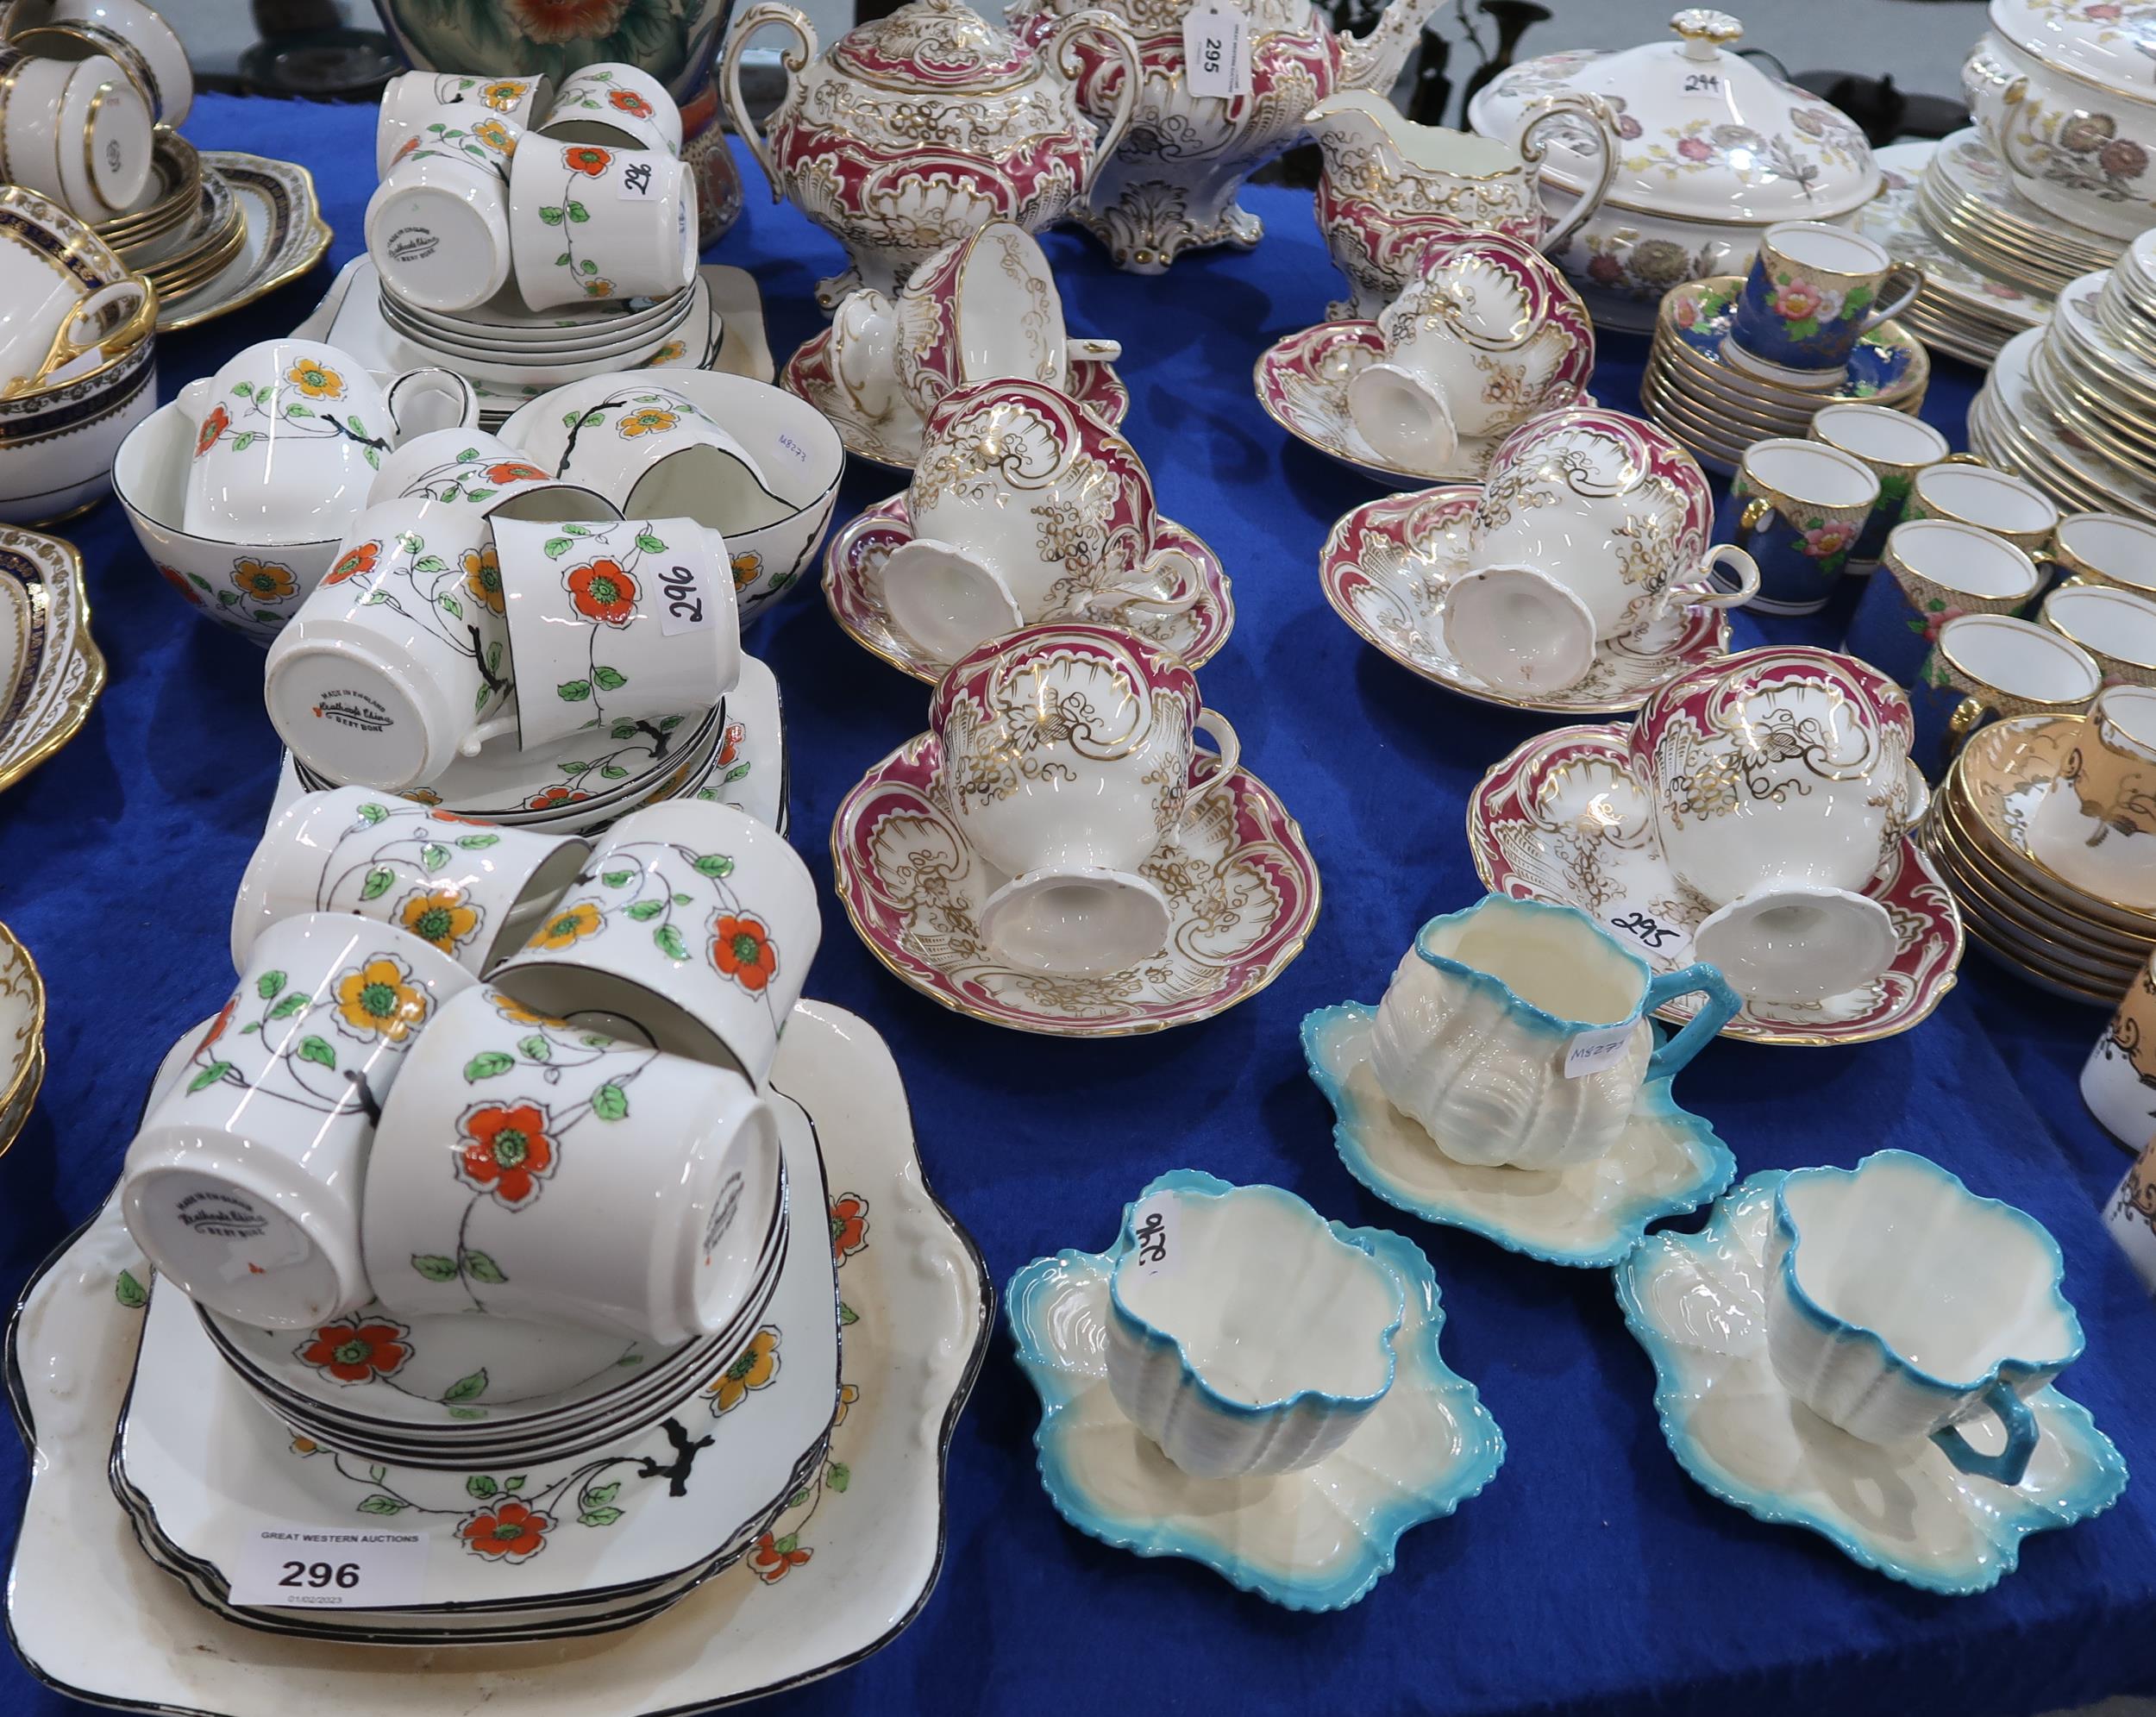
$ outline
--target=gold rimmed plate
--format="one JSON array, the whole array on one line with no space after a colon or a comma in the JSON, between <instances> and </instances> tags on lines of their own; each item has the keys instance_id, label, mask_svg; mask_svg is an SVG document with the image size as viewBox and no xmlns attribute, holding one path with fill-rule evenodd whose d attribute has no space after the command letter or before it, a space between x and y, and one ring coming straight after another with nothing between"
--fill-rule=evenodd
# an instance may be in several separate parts
<instances>
[{"instance_id":1,"label":"gold rimmed plate","mask_svg":"<svg viewBox=\"0 0 2156 1717\"><path fill-rule=\"evenodd\" d=\"M42 976L28 950L4 924L0 924L0 1155L10 1147L34 1106L44 1074L43 1034L47 1011Z\"/></svg>"},{"instance_id":2,"label":"gold rimmed plate","mask_svg":"<svg viewBox=\"0 0 2156 1717\"><path fill-rule=\"evenodd\" d=\"M185 292L160 301L158 324L160 334L192 327L252 304L313 268L327 253L332 233L322 216L312 175L296 164L240 151L207 151L202 154L204 171L218 172L239 201L246 228L243 248L219 273Z\"/></svg>"},{"instance_id":3,"label":"gold rimmed plate","mask_svg":"<svg viewBox=\"0 0 2156 1717\"><path fill-rule=\"evenodd\" d=\"M78 731L105 682L105 662L90 633L88 605L82 562L72 545L60 538L18 527L0 525L0 790L12 785L56 753Z\"/></svg>"}]
</instances>

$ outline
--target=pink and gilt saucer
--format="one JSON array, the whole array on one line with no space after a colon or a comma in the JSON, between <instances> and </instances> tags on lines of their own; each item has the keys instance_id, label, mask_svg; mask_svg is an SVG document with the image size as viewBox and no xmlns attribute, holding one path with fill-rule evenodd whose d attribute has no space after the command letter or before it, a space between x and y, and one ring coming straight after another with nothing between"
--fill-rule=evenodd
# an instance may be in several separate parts
<instances>
[{"instance_id":1,"label":"pink and gilt saucer","mask_svg":"<svg viewBox=\"0 0 2156 1717\"><path fill-rule=\"evenodd\" d=\"M900 396L881 418L872 418L863 413L837 380L829 358L830 329L813 334L787 361L777 378L780 385L813 405L832 423L848 452L867 461L901 471L910 470L918 461L924 422L911 403ZM1126 415L1130 401L1127 389L1111 363L1074 357L1068 374L1069 393L1107 428L1116 428Z\"/></svg>"},{"instance_id":2,"label":"pink and gilt saucer","mask_svg":"<svg viewBox=\"0 0 2156 1717\"><path fill-rule=\"evenodd\" d=\"M1712 908L1673 876L1660 851L1647 795L1628 767L1627 727L1607 724L1567 727L1536 736L1516 749L1486 774L1468 802L1467 832L1477 871L1485 887L1511 896L1570 905L1589 914L1661 974L1691 962L1692 931ZM1768 1043L1827 1045L1872 1041L1906 1031L1927 1017L1954 983L1964 946L1963 929L1951 895L1913 842L1906 837L1864 892L1888 910L1897 944L1888 972L1867 986L1813 1004L1748 1002L1724 1029L1724 1035ZM1684 997L1660 1011L1673 1023L1689 1018L1697 1000Z\"/></svg>"},{"instance_id":3,"label":"pink and gilt saucer","mask_svg":"<svg viewBox=\"0 0 2156 1717\"><path fill-rule=\"evenodd\" d=\"M934 685L951 663L924 649L894 626L873 575L893 550L912 538L906 496L902 493L864 511L834 536L826 548L824 589L828 606L843 630L869 652L919 680ZM1138 605L1115 611L1113 623L1178 655L1194 670L1217 654L1232 630L1235 617L1230 581L1215 551L1182 526L1162 517L1154 547L1181 549L1197 567L1203 591L1190 610L1168 614Z\"/></svg>"},{"instance_id":4,"label":"pink and gilt saucer","mask_svg":"<svg viewBox=\"0 0 2156 1717\"><path fill-rule=\"evenodd\" d=\"M1163 843L1138 868L1168 899L1172 924L1163 953L1131 968L1078 977L1014 969L988 946L979 928L981 905L1006 880L974 854L956 824L937 803L939 742L924 733L879 762L842 802L831 832L836 887L856 931L873 954L904 981L954 1012L1011 1029L1079 1038L1149 1033L1211 1018L1264 988L1300 953L1318 912L1320 891L1316 865L1297 824L1269 788L1238 767L1225 794L1208 795L1179 844Z\"/></svg>"},{"instance_id":5,"label":"pink and gilt saucer","mask_svg":"<svg viewBox=\"0 0 2156 1717\"><path fill-rule=\"evenodd\" d=\"M1443 605L1449 585L1467 566L1473 512L1482 492L1475 485L1458 485L1382 497L1355 508L1336 522L1321 554L1320 582L1328 601L1351 629L1393 661L1464 697L1505 707L1575 717L1635 711L1651 693L1678 675L1729 653L1730 627L1724 612L1702 606L1687 606L1635 636L1601 642L1587 677L1564 691L1534 699L1515 697L1484 684L1455 658L1443 635Z\"/></svg>"},{"instance_id":6,"label":"pink and gilt saucer","mask_svg":"<svg viewBox=\"0 0 2156 1717\"><path fill-rule=\"evenodd\" d=\"M1260 404L1276 423L1306 444L1391 487L1420 486L1435 483L1481 481L1502 436L1463 440L1454 456L1442 467L1420 471L1390 462L1375 451L1355 428L1347 407L1347 384L1353 374L1385 356L1384 340L1375 321L1326 323L1281 339L1261 354L1254 366L1254 386ZM1583 392L1574 404L1595 404Z\"/></svg>"}]
</instances>

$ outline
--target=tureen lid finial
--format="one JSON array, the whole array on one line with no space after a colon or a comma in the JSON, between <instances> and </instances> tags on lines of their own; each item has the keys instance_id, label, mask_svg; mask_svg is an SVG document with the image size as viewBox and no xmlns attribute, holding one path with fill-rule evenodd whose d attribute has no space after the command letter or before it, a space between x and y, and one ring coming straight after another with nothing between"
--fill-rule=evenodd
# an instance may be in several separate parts
<instances>
[{"instance_id":1,"label":"tureen lid finial","mask_svg":"<svg viewBox=\"0 0 2156 1717\"><path fill-rule=\"evenodd\" d=\"M1743 32L1741 22L1730 14L1714 9L1696 7L1680 9L1670 17L1670 28L1683 40L1683 53L1689 58L1703 60L1714 59L1717 47L1739 40Z\"/></svg>"}]
</instances>

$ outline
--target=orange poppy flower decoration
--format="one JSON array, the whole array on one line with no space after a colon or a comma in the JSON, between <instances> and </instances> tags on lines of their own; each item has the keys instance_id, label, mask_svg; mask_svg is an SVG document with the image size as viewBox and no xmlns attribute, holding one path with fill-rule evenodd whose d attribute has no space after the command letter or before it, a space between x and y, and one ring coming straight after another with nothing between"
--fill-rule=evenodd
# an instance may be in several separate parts
<instances>
[{"instance_id":1,"label":"orange poppy flower decoration","mask_svg":"<svg viewBox=\"0 0 2156 1717\"><path fill-rule=\"evenodd\" d=\"M204 417L198 433L196 456L200 457L208 451L230 426L230 418L226 408L219 404Z\"/></svg>"},{"instance_id":2,"label":"orange poppy flower decoration","mask_svg":"<svg viewBox=\"0 0 2156 1717\"><path fill-rule=\"evenodd\" d=\"M458 1534L471 1552L487 1558L517 1563L529 1559L545 1547L546 1536L555 1524L553 1517L512 1499L475 1512L461 1524Z\"/></svg>"},{"instance_id":3,"label":"orange poppy flower decoration","mask_svg":"<svg viewBox=\"0 0 2156 1717\"><path fill-rule=\"evenodd\" d=\"M297 1349L298 1358L341 1383L360 1383L395 1374L411 1356L407 1326L384 1320L337 1323L317 1328L312 1340Z\"/></svg>"},{"instance_id":4,"label":"orange poppy flower decoration","mask_svg":"<svg viewBox=\"0 0 2156 1717\"><path fill-rule=\"evenodd\" d=\"M506 1208L523 1208L536 1198L557 1164L557 1153L547 1130L550 1124L543 1110L533 1103L482 1104L469 1111L461 1122L460 1151L454 1164L457 1178L476 1190L490 1194Z\"/></svg>"},{"instance_id":5,"label":"orange poppy flower decoration","mask_svg":"<svg viewBox=\"0 0 2156 1717\"><path fill-rule=\"evenodd\" d=\"M764 1532L749 1552L749 1563L760 1580L768 1584L775 1583L793 1568L805 1563L812 1556L812 1551L799 1547L797 1536L791 1533L780 1539L769 1532Z\"/></svg>"},{"instance_id":6,"label":"orange poppy flower decoration","mask_svg":"<svg viewBox=\"0 0 2156 1717\"><path fill-rule=\"evenodd\" d=\"M570 570L564 578L574 609L591 618L615 627L624 624L635 613L638 591L636 580L612 560L601 559Z\"/></svg>"},{"instance_id":7,"label":"orange poppy flower decoration","mask_svg":"<svg viewBox=\"0 0 2156 1717\"><path fill-rule=\"evenodd\" d=\"M573 172L593 177L602 174L610 164L611 157L608 151L596 147L580 146L563 149L563 164Z\"/></svg>"},{"instance_id":8,"label":"orange poppy flower decoration","mask_svg":"<svg viewBox=\"0 0 2156 1717\"><path fill-rule=\"evenodd\" d=\"M341 557L323 578L324 584L338 584L372 571L381 548L379 542L368 542L355 546Z\"/></svg>"},{"instance_id":9,"label":"orange poppy flower decoration","mask_svg":"<svg viewBox=\"0 0 2156 1717\"><path fill-rule=\"evenodd\" d=\"M719 972L752 993L761 993L778 971L778 960L766 926L754 917L721 914L712 929L712 959Z\"/></svg>"}]
</instances>

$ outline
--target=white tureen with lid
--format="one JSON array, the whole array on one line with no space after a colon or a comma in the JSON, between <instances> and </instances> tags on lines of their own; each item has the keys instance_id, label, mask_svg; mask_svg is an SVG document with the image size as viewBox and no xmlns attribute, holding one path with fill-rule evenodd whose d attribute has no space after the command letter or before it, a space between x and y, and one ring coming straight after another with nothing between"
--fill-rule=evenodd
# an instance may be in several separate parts
<instances>
[{"instance_id":1,"label":"white tureen with lid","mask_svg":"<svg viewBox=\"0 0 2156 1717\"><path fill-rule=\"evenodd\" d=\"M1981 38L1963 69L1964 90L1984 142L2007 167L2018 191L2054 215L2112 240L2130 239L2156 222L2156 4L2148 0L1990 0L1991 32Z\"/></svg>"},{"instance_id":2,"label":"white tureen with lid","mask_svg":"<svg viewBox=\"0 0 2156 1717\"><path fill-rule=\"evenodd\" d=\"M1670 23L1677 39L1615 51L1570 51L1517 64L1480 91L1468 109L1472 128L1488 137L1509 138L1539 103L1564 92L1598 95L1617 111L1620 159L1602 206L1553 254L1604 325L1649 329L1662 294L1684 280L1746 270L1764 227L1783 219L1844 222L1877 194L1882 177L1862 131L1839 110L1728 50L1743 32L1738 19L1718 10L1694 7L1676 12ZM1567 145L1562 125L1553 122L1542 173L1554 206L1594 182L1589 154Z\"/></svg>"}]
</instances>

